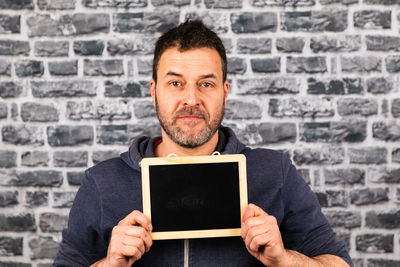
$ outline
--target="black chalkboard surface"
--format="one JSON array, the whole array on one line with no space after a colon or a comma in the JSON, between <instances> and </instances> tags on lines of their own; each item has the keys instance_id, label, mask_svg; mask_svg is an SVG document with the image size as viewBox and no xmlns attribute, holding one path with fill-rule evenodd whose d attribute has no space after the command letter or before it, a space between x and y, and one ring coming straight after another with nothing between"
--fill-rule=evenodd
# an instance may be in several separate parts
<instances>
[{"instance_id":1,"label":"black chalkboard surface","mask_svg":"<svg viewBox=\"0 0 400 267\"><path fill-rule=\"evenodd\" d=\"M244 155L219 155L217 156L179 157L165 158L147 158L142 160L143 212L151 219L153 227L152 238L158 239L198 238L203 237L234 236L240 235L241 219L247 203L247 195L246 168Z\"/></svg>"}]
</instances>

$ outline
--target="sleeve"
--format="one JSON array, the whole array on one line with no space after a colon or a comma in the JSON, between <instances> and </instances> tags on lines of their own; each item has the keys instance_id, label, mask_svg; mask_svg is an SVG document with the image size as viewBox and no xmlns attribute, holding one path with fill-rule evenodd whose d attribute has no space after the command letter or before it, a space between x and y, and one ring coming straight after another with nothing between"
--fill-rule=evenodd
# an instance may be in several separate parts
<instances>
[{"instance_id":1,"label":"sleeve","mask_svg":"<svg viewBox=\"0 0 400 267\"><path fill-rule=\"evenodd\" d=\"M93 180L90 177L88 169L75 198L73 205L70 211L67 229L64 230L62 234L62 240L56 257L52 266L89 266L94 262L106 256L107 246L104 240L99 233L101 217L101 201L97 187Z\"/></svg>"},{"instance_id":2,"label":"sleeve","mask_svg":"<svg viewBox=\"0 0 400 267\"><path fill-rule=\"evenodd\" d=\"M284 207L284 218L280 226L283 241L287 249L292 249L310 257L325 254L329 254L339 256L351 266L353 266L351 259L346 249L344 242L338 239L322 212L318 201L315 195L310 188L299 174L289 159L283 156L282 165L283 176L284 178L282 190L282 200Z\"/></svg>"}]
</instances>

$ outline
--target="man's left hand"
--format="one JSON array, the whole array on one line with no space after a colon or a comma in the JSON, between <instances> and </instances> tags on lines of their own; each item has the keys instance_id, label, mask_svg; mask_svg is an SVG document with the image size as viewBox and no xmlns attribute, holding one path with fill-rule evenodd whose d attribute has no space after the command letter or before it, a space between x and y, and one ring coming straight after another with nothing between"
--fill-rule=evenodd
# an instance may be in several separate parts
<instances>
[{"instance_id":1,"label":"man's left hand","mask_svg":"<svg viewBox=\"0 0 400 267\"><path fill-rule=\"evenodd\" d=\"M267 266L285 266L288 259L288 256L283 244L280 231L275 217L268 214L259 207L253 204L249 204L242 218L242 228L241 235L250 254Z\"/></svg>"}]
</instances>

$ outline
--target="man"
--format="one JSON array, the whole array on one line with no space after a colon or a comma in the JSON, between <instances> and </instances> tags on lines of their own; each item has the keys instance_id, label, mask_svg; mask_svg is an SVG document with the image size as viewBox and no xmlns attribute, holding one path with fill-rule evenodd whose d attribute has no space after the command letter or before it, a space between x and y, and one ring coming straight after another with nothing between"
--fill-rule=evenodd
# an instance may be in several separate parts
<instances>
[{"instance_id":1,"label":"man","mask_svg":"<svg viewBox=\"0 0 400 267\"><path fill-rule=\"evenodd\" d=\"M343 243L337 239L322 213L314 195L290 162L282 153L265 149L250 149L241 144L230 129L220 126L230 85L226 79L227 65L225 50L219 37L199 21L188 21L162 35L156 43L153 66L153 76L150 82L151 93L162 130L162 138L138 137L121 157L105 161L87 170L71 211L68 227L63 233L63 240L53 266L185 266L347 266L353 265ZM243 217L241 237L193 239L189 241L178 240L152 241L149 234L152 229L150 220L142 213L140 161L145 157L164 157L171 153L181 156L210 155L215 151L225 154L243 153L247 159L248 198L250 202Z\"/></svg>"}]
</instances>

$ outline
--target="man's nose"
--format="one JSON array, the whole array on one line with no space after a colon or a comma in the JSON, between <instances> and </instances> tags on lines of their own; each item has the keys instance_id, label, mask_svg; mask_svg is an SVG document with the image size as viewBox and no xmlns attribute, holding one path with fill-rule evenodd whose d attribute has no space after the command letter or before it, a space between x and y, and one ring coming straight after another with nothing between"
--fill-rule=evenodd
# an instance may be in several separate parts
<instances>
[{"instance_id":1,"label":"man's nose","mask_svg":"<svg viewBox=\"0 0 400 267\"><path fill-rule=\"evenodd\" d=\"M197 86L194 84L188 84L186 88L185 89L185 96L184 103L185 105L194 106L199 105L200 102L199 93Z\"/></svg>"}]
</instances>

